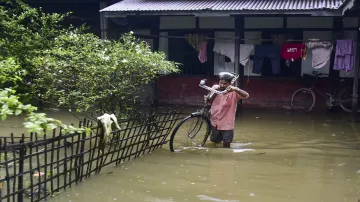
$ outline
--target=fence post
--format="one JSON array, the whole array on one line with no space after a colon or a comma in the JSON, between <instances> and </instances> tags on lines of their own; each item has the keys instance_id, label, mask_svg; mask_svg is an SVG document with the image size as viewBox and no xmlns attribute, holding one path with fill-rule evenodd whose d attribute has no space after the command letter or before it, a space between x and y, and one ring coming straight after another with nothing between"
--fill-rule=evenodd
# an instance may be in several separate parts
<instances>
[{"instance_id":1,"label":"fence post","mask_svg":"<svg viewBox=\"0 0 360 202\"><path fill-rule=\"evenodd\" d=\"M19 164L18 187L18 191L21 191L18 194L18 202L23 202L23 181L24 165L24 161L26 150L26 148L23 143L24 143L24 139L21 139L20 142L21 147L19 153Z\"/></svg>"},{"instance_id":2,"label":"fence post","mask_svg":"<svg viewBox=\"0 0 360 202\"><path fill-rule=\"evenodd\" d=\"M77 182L79 181L81 182L83 177L84 161L85 142L86 140L86 132L83 132L81 135L80 153L79 156L78 163L79 161L78 166L77 175L78 177Z\"/></svg>"},{"instance_id":3,"label":"fence post","mask_svg":"<svg viewBox=\"0 0 360 202\"><path fill-rule=\"evenodd\" d=\"M105 148L106 147L105 136L105 132L104 127L100 121L98 121L98 126L101 126L99 132L100 130L100 135L98 146L98 150L96 168L96 173L98 173L100 172L103 165L103 161ZM95 134L98 135L99 135L99 134Z\"/></svg>"}]
</instances>

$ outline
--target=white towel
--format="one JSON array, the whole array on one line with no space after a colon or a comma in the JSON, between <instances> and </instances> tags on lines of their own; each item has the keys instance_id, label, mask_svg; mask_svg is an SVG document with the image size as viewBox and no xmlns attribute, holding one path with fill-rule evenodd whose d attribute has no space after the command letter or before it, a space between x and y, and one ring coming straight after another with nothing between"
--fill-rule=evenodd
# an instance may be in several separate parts
<instances>
[{"instance_id":1,"label":"white towel","mask_svg":"<svg viewBox=\"0 0 360 202\"><path fill-rule=\"evenodd\" d=\"M222 55L229 57L231 60L231 62L234 62L235 52L234 48L234 44L232 43L220 42L216 42L214 46L213 51Z\"/></svg>"},{"instance_id":2,"label":"white towel","mask_svg":"<svg viewBox=\"0 0 360 202\"><path fill-rule=\"evenodd\" d=\"M240 44L240 55L239 59L241 64L245 66L248 62L250 57L250 55L254 48L254 45L250 44Z\"/></svg>"},{"instance_id":3,"label":"white towel","mask_svg":"<svg viewBox=\"0 0 360 202\"><path fill-rule=\"evenodd\" d=\"M105 136L109 136L110 135L112 130L111 127L112 123L115 123L116 128L119 129L120 129L119 125L118 124L116 116L113 114L110 115L110 114L105 113L105 114L97 118L103 125L105 132Z\"/></svg>"},{"instance_id":4,"label":"white towel","mask_svg":"<svg viewBox=\"0 0 360 202\"><path fill-rule=\"evenodd\" d=\"M234 43L216 42L214 46L213 51L222 55L229 57L231 59L231 63L235 61L235 45ZM254 45L250 44L240 44L240 49L239 62L243 65L245 66L249 60L250 55L254 48Z\"/></svg>"}]
</instances>

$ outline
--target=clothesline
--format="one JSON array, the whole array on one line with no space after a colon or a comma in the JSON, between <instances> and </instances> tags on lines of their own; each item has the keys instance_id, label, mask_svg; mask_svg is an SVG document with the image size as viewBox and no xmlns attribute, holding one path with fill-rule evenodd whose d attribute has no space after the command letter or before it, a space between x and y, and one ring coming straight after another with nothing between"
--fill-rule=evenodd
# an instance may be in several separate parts
<instances>
[{"instance_id":1,"label":"clothesline","mask_svg":"<svg viewBox=\"0 0 360 202\"><path fill-rule=\"evenodd\" d=\"M250 40L269 41L279 41L298 42L314 42L312 41L321 42L336 42L336 40L326 40L310 39L306 40L290 39L283 39L285 40L279 39L274 39L256 38L249 38L231 37L207 37L204 39L209 40L233 40L237 39L242 40ZM164 38L186 39L188 38L184 36L172 36L156 35L138 34L134 34L135 36L142 37ZM338 40L352 40L356 43L356 39L343 38Z\"/></svg>"}]
</instances>

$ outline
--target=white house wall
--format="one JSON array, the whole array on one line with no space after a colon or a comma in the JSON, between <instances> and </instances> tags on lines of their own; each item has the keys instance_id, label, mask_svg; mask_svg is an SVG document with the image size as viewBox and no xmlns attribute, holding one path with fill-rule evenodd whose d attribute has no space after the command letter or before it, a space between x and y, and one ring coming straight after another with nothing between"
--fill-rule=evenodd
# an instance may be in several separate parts
<instances>
[{"instance_id":1,"label":"white house wall","mask_svg":"<svg viewBox=\"0 0 360 202\"><path fill-rule=\"evenodd\" d=\"M333 19L330 17L287 17L287 28L301 28L305 29L308 28L312 29L319 28L333 28ZM160 29L196 29L196 18L193 16L160 16ZM283 24L284 22L283 17L244 17L245 22L244 23L245 29L260 29L283 28ZM199 29L234 29L235 25L235 21L233 17L199 17ZM333 36L332 31L303 31L303 39L306 40L315 38L323 40L332 40ZM261 44L261 31L245 31L245 44ZM219 66L219 57L215 52L214 57L214 74L217 74L218 72L223 70L234 71L234 63L225 63L225 66ZM302 61L302 67L301 74L311 74L314 70L311 66L312 55L310 50L308 51L306 59ZM343 28L356 28L358 23L356 18L344 18L343 23ZM214 34L215 38L234 37L235 33L232 31L216 31ZM159 43L159 50L168 53L168 38L160 38ZM260 75L252 73L253 62L251 61L244 67L244 75L255 76L260 76ZM344 38L351 38L356 39L356 31L344 31ZM323 73L329 73L330 61L324 67L315 71ZM352 73L345 73L344 71L340 71L340 77L352 77ZM167 32L161 32L161 35L167 36Z\"/></svg>"},{"instance_id":2,"label":"white house wall","mask_svg":"<svg viewBox=\"0 0 360 202\"><path fill-rule=\"evenodd\" d=\"M133 30L134 34L145 35L150 35L151 31L148 29L140 29L138 30ZM153 39L138 37L142 40L148 43L151 48L152 51L153 49Z\"/></svg>"},{"instance_id":3,"label":"white house wall","mask_svg":"<svg viewBox=\"0 0 360 202\"><path fill-rule=\"evenodd\" d=\"M287 28L320 28L318 29L325 28L332 28L333 26L333 18L331 17L288 17L287 20Z\"/></svg>"},{"instance_id":4,"label":"white house wall","mask_svg":"<svg viewBox=\"0 0 360 202\"><path fill-rule=\"evenodd\" d=\"M231 62L228 63L224 61L224 56L221 55L217 53L214 53L214 75L218 75L219 72L225 71L234 72L234 64L235 63ZM235 32L215 32L214 35L215 39L215 43L221 42L226 43L234 43L234 40L229 40L219 39L222 38L234 38L235 36Z\"/></svg>"},{"instance_id":5,"label":"white house wall","mask_svg":"<svg viewBox=\"0 0 360 202\"><path fill-rule=\"evenodd\" d=\"M232 17L199 17L199 27L202 29L210 29L214 28L221 29L234 29L235 27L235 19Z\"/></svg>"},{"instance_id":6,"label":"white house wall","mask_svg":"<svg viewBox=\"0 0 360 202\"><path fill-rule=\"evenodd\" d=\"M262 43L261 38L262 32L260 31L245 31L244 36L245 40L244 43L247 44L252 44L257 45ZM260 74L258 74L252 73L253 67L253 60L249 60L249 61L244 67L244 75L247 76L260 76ZM255 53L255 49L254 49L251 54L252 55L256 54Z\"/></svg>"},{"instance_id":7,"label":"white house wall","mask_svg":"<svg viewBox=\"0 0 360 202\"><path fill-rule=\"evenodd\" d=\"M264 28L283 28L283 17L268 17L264 18L260 17L245 17L244 20L244 25L245 29Z\"/></svg>"},{"instance_id":8,"label":"white house wall","mask_svg":"<svg viewBox=\"0 0 360 202\"><path fill-rule=\"evenodd\" d=\"M168 32L160 32L160 36L164 36L165 37L160 37L159 40L159 51L164 52L168 58L168 40L167 35L168 37Z\"/></svg>"},{"instance_id":9,"label":"white house wall","mask_svg":"<svg viewBox=\"0 0 360 202\"><path fill-rule=\"evenodd\" d=\"M358 18L354 17L346 17L348 18L344 18L343 21L343 27L346 28L354 28L355 26L355 29L358 25Z\"/></svg>"},{"instance_id":10,"label":"white house wall","mask_svg":"<svg viewBox=\"0 0 360 202\"><path fill-rule=\"evenodd\" d=\"M196 18L193 16L160 16L160 29L195 29L196 27Z\"/></svg>"}]
</instances>

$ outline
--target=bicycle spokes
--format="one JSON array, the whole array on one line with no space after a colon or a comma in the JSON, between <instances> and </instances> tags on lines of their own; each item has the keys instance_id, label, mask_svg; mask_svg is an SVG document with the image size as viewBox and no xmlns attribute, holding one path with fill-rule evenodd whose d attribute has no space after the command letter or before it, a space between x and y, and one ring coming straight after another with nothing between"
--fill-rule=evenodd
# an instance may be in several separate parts
<instances>
[{"instance_id":1,"label":"bicycle spokes","mask_svg":"<svg viewBox=\"0 0 360 202\"><path fill-rule=\"evenodd\" d=\"M200 118L196 118L196 120L192 122L190 127L189 128L189 132L188 130L187 136L192 139L196 137L196 136L199 132L201 129L201 127L203 123L203 119L199 117Z\"/></svg>"},{"instance_id":2,"label":"bicycle spokes","mask_svg":"<svg viewBox=\"0 0 360 202\"><path fill-rule=\"evenodd\" d=\"M292 97L291 104L293 110L294 110L307 111L305 112L311 111L311 110L315 103L314 95L313 92L307 89L300 89L294 93Z\"/></svg>"},{"instance_id":3,"label":"bicycle spokes","mask_svg":"<svg viewBox=\"0 0 360 202\"><path fill-rule=\"evenodd\" d=\"M174 150L176 151L180 151L187 148L201 147L202 146L204 141L204 137L207 136L208 130L208 125L204 119L202 119L204 118L200 116L198 117L192 117L182 123L181 124L177 131L173 141Z\"/></svg>"}]
</instances>

